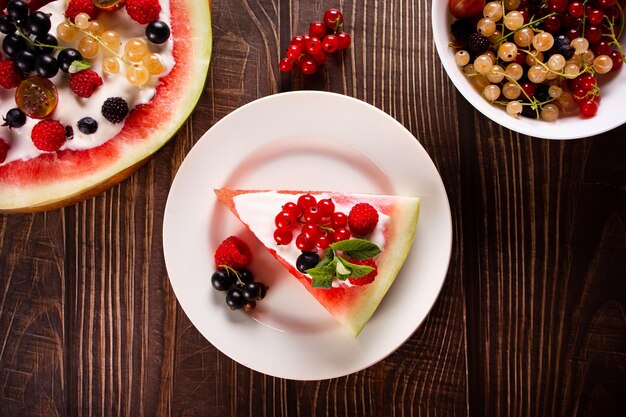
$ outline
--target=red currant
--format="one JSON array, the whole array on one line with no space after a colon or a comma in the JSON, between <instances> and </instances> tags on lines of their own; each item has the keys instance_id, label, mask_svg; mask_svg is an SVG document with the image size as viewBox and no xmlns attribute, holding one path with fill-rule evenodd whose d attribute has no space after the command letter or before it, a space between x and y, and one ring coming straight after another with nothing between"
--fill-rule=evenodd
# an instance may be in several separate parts
<instances>
[{"instance_id":1,"label":"red currant","mask_svg":"<svg viewBox=\"0 0 626 417\"><path fill-rule=\"evenodd\" d=\"M326 10L323 17L323 21L327 28L334 30L338 29L343 23L343 17L342 12L334 8Z\"/></svg>"},{"instance_id":2,"label":"red currant","mask_svg":"<svg viewBox=\"0 0 626 417\"><path fill-rule=\"evenodd\" d=\"M291 231L276 229L274 232L273 236L275 241L278 245L286 245L290 243L293 237L292 231Z\"/></svg>"},{"instance_id":3,"label":"red currant","mask_svg":"<svg viewBox=\"0 0 626 417\"><path fill-rule=\"evenodd\" d=\"M316 244L316 245L318 248L323 250L329 247L331 243L332 243L330 238L327 236L321 236L317 239Z\"/></svg>"},{"instance_id":4,"label":"red currant","mask_svg":"<svg viewBox=\"0 0 626 417\"><path fill-rule=\"evenodd\" d=\"M303 211L309 207L316 205L317 205L317 201L316 201L315 197L310 194L304 194L299 197L297 201L297 204L300 208Z\"/></svg>"},{"instance_id":5,"label":"red currant","mask_svg":"<svg viewBox=\"0 0 626 417\"><path fill-rule=\"evenodd\" d=\"M302 51L305 47L305 42L304 37L300 35L297 35L293 37L291 41L291 45L297 45L301 47L302 49Z\"/></svg>"},{"instance_id":6,"label":"red currant","mask_svg":"<svg viewBox=\"0 0 626 417\"><path fill-rule=\"evenodd\" d=\"M585 31L585 37L588 41L590 44L594 44L600 41L602 37L602 30L600 27L596 26L589 26Z\"/></svg>"},{"instance_id":7,"label":"red currant","mask_svg":"<svg viewBox=\"0 0 626 417\"><path fill-rule=\"evenodd\" d=\"M592 117L596 115L598 110L598 103L594 100L588 100L581 102L579 105L579 109L581 116L586 117Z\"/></svg>"},{"instance_id":8,"label":"red currant","mask_svg":"<svg viewBox=\"0 0 626 417\"><path fill-rule=\"evenodd\" d=\"M581 89L586 92L591 90L591 89L597 85L597 81L595 77L590 74L586 74L581 77L580 84Z\"/></svg>"},{"instance_id":9,"label":"red currant","mask_svg":"<svg viewBox=\"0 0 626 417\"><path fill-rule=\"evenodd\" d=\"M609 53L609 57L612 59L613 63L612 72L620 69L623 63L623 57L620 52L616 50L613 50Z\"/></svg>"},{"instance_id":10,"label":"red currant","mask_svg":"<svg viewBox=\"0 0 626 417\"><path fill-rule=\"evenodd\" d=\"M286 55L286 57L290 59L295 61L299 58L303 51L301 46L293 44L287 48Z\"/></svg>"},{"instance_id":11,"label":"red currant","mask_svg":"<svg viewBox=\"0 0 626 417\"><path fill-rule=\"evenodd\" d=\"M562 14L563 13L568 9L569 3L568 5L568 0L548 0L548 6L551 11Z\"/></svg>"},{"instance_id":12,"label":"red currant","mask_svg":"<svg viewBox=\"0 0 626 417\"><path fill-rule=\"evenodd\" d=\"M288 58L284 58L282 59L281 60L279 66L280 71L283 72L290 72L293 68L293 61Z\"/></svg>"},{"instance_id":13,"label":"red currant","mask_svg":"<svg viewBox=\"0 0 626 417\"><path fill-rule=\"evenodd\" d=\"M281 211L275 218L275 224L277 228L283 231L290 231L294 229L297 225L297 218L291 212L285 211Z\"/></svg>"},{"instance_id":14,"label":"red currant","mask_svg":"<svg viewBox=\"0 0 626 417\"><path fill-rule=\"evenodd\" d=\"M533 97L535 93L536 89L536 84L535 84L531 82L525 82L520 85L522 89L528 97Z\"/></svg>"},{"instance_id":15,"label":"red currant","mask_svg":"<svg viewBox=\"0 0 626 417\"><path fill-rule=\"evenodd\" d=\"M612 49L612 48L609 42L600 40L601 41L594 45L593 49L596 56L603 55L609 55Z\"/></svg>"},{"instance_id":16,"label":"red currant","mask_svg":"<svg viewBox=\"0 0 626 417\"><path fill-rule=\"evenodd\" d=\"M301 233L296 238L296 242L295 240L296 246L297 248L303 251L312 251L315 247L315 242L308 239L305 235Z\"/></svg>"},{"instance_id":17,"label":"red currant","mask_svg":"<svg viewBox=\"0 0 626 417\"><path fill-rule=\"evenodd\" d=\"M301 232L308 240L315 242L322 236L322 233L317 225L313 224L305 224L302 229Z\"/></svg>"},{"instance_id":18,"label":"red currant","mask_svg":"<svg viewBox=\"0 0 626 417\"><path fill-rule=\"evenodd\" d=\"M351 235L351 233L347 228L343 227L336 229L332 237L333 242L336 242L350 239Z\"/></svg>"},{"instance_id":19,"label":"red currant","mask_svg":"<svg viewBox=\"0 0 626 417\"><path fill-rule=\"evenodd\" d=\"M323 22L317 21L310 23L309 30L309 34L311 37L315 37L319 39L323 38L326 34L326 27Z\"/></svg>"},{"instance_id":20,"label":"red currant","mask_svg":"<svg viewBox=\"0 0 626 417\"><path fill-rule=\"evenodd\" d=\"M339 50L347 49L350 46L351 42L351 37L345 32L338 32L337 36L339 43Z\"/></svg>"},{"instance_id":21,"label":"red currant","mask_svg":"<svg viewBox=\"0 0 626 417\"><path fill-rule=\"evenodd\" d=\"M576 1L569 4L568 9L570 15L577 18L582 17L585 11L585 9L582 3L577 1Z\"/></svg>"},{"instance_id":22,"label":"red currant","mask_svg":"<svg viewBox=\"0 0 626 417\"><path fill-rule=\"evenodd\" d=\"M288 202L282 206L282 211L285 211L290 212L297 218L299 218L302 214L302 210L297 204L292 202Z\"/></svg>"},{"instance_id":23,"label":"red currant","mask_svg":"<svg viewBox=\"0 0 626 417\"><path fill-rule=\"evenodd\" d=\"M524 24L528 23L529 21L530 15L528 10L526 9L518 9L518 11L522 16L524 20Z\"/></svg>"},{"instance_id":24,"label":"red currant","mask_svg":"<svg viewBox=\"0 0 626 417\"><path fill-rule=\"evenodd\" d=\"M549 16L543 22L545 30L550 33L554 34L558 32L561 26L561 22L559 18L556 16Z\"/></svg>"},{"instance_id":25,"label":"red currant","mask_svg":"<svg viewBox=\"0 0 626 417\"><path fill-rule=\"evenodd\" d=\"M315 224L319 224L320 221L322 217L316 205L314 205L306 208L303 213L303 221L306 223Z\"/></svg>"},{"instance_id":26,"label":"red currant","mask_svg":"<svg viewBox=\"0 0 626 417\"><path fill-rule=\"evenodd\" d=\"M331 217L331 227L334 229L338 229L347 226L348 220L348 219L347 215L341 212L335 212Z\"/></svg>"},{"instance_id":27,"label":"red currant","mask_svg":"<svg viewBox=\"0 0 626 417\"><path fill-rule=\"evenodd\" d=\"M324 51L328 53L332 53L336 51L339 47L339 41L337 37L337 36L331 34L326 36L325 36L322 42L322 46Z\"/></svg>"},{"instance_id":28,"label":"red currant","mask_svg":"<svg viewBox=\"0 0 626 417\"><path fill-rule=\"evenodd\" d=\"M617 0L596 0L597 5L601 8L606 9L616 5L617 4Z\"/></svg>"},{"instance_id":29,"label":"red currant","mask_svg":"<svg viewBox=\"0 0 626 417\"><path fill-rule=\"evenodd\" d=\"M307 52L311 55L315 55L319 53L323 50L321 41L316 37L312 37L307 41L306 46L306 48Z\"/></svg>"},{"instance_id":30,"label":"red currant","mask_svg":"<svg viewBox=\"0 0 626 417\"><path fill-rule=\"evenodd\" d=\"M325 63L327 59L327 57L326 53L322 51L319 54L312 56L312 58L315 62L317 65L321 65Z\"/></svg>"},{"instance_id":31,"label":"red currant","mask_svg":"<svg viewBox=\"0 0 626 417\"><path fill-rule=\"evenodd\" d=\"M334 212L335 208L335 205L331 199L321 199L317 204L317 208L322 218L326 218L331 216Z\"/></svg>"},{"instance_id":32,"label":"red currant","mask_svg":"<svg viewBox=\"0 0 626 417\"><path fill-rule=\"evenodd\" d=\"M599 25L601 24L604 17L604 13L601 10L597 9L593 9L588 13L587 18L589 22L593 25Z\"/></svg>"},{"instance_id":33,"label":"red currant","mask_svg":"<svg viewBox=\"0 0 626 417\"><path fill-rule=\"evenodd\" d=\"M566 32L567 37L571 40L581 37L581 30L573 27Z\"/></svg>"},{"instance_id":34,"label":"red currant","mask_svg":"<svg viewBox=\"0 0 626 417\"><path fill-rule=\"evenodd\" d=\"M311 75L316 73L317 69L317 64L311 59L306 59L302 61L300 68L301 68L301 72L306 75Z\"/></svg>"}]
</instances>

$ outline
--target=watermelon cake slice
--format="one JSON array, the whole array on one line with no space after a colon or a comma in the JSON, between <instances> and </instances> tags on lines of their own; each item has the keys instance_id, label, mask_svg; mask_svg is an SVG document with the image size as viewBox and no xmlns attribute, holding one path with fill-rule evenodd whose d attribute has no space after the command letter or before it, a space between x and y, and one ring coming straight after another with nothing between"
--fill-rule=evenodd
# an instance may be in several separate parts
<instances>
[{"instance_id":1,"label":"watermelon cake slice","mask_svg":"<svg viewBox=\"0 0 626 417\"><path fill-rule=\"evenodd\" d=\"M219 201L229 209L265 246L269 251L310 293L331 315L355 336L359 334L371 317L399 273L412 245L419 213L420 199L415 197L311 191L291 191L218 189L214 191ZM284 212L293 212L294 218ZM333 280L328 279L328 270ZM380 249L369 252L374 247Z\"/></svg>"},{"instance_id":2,"label":"watermelon cake slice","mask_svg":"<svg viewBox=\"0 0 626 417\"><path fill-rule=\"evenodd\" d=\"M35 212L64 206L92 196L116 184L129 176L174 135L190 115L200 97L207 76L211 53L211 29L210 0L153 0L159 2L161 9L159 19L168 21L171 32L167 45L167 62L173 62L158 80L148 101L135 105L122 123L114 124L123 127L92 147L76 148L77 138L81 134L72 113L83 111L88 106L92 106L94 115L99 115L104 98L123 94L109 81L115 77L103 70L104 51L88 62L105 82L90 98L77 98L74 111L61 96L62 90L69 91L70 74L60 71L52 80L59 91L59 101L53 113L46 119L57 119L65 126L73 127L73 140L69 137L61 148L51 152L34 150L31 129L36 121L29 118L25 126L11 129L0 126L0 138L10 147L8 156L0 161L0 212ZM117 29L125 42L123 28L130 27L145 40L146 25L130 21L125 9L112 12L100 11L97 20L108 29ZM65 0L34 2L47 3L42 10L53 19L50 34L58 36L56 25L65 18L63 12L69 3ZM0 85L0 123L9 108L16 107L16 88L5 89ZM113 123L101 121L97 134L113 127ZM115 76L123 78L127 68L120 58L121 69ZM82 35L70 44L59 41L61 46L75 48ZM151 52L164 50L165 46L149 44ZM146 88L137 87L130 95L145 94ZM99 92L106 96L94 98ZM125 21L117 25L118 17ZM6 36L0 33L0 41Z\"/></svg>"}]
</instances>

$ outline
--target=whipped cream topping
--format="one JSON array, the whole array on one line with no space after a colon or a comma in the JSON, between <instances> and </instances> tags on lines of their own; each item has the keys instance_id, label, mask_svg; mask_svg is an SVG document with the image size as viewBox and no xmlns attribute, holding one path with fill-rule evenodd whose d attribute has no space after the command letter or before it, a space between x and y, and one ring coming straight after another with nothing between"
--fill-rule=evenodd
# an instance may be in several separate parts
<instances>
[{"instance_id":1,"label":"whipped cream topping","mask_svg":"<svg viewBox=\"0 0 626 417\"><path fill-rule=\"evenodd\" d=\"M302 252L295 246L295 238L299 232L299 228L295 230L293 240L287 245L277 245L272 235L276 229L274 220L283 205L289 202L296 202L299 195L280 193L273 191L266 192L240 194L234 198L234 203L240 218L254 231L258 239L266 246L275 250L277 254L295 267L297 259ZM382 213L380 209L374 205L378 212L379 218L377 226L367 239L382 249L385 243L384 232L390 217ZM335 212L349 213L354 204L339 203L333 199L335 206ZM342 281L335 279L332 287L345 286L352 286L348 280ZM317 201L332 197L324 193L314 195ZM307 274L303 274L309 278L312 278ZM318 250L320 256L322 251Z\"/></svg>"},{"instance_id":2,"label":"whipped cream topping","mask_svg":"<svg viewBox=\"0 0 626 417\"><path fill-rule=\"evenodd\" d=\"M97 88L90 98L81 98L75 95L69 87L70 74L61 71L51 79L58 91L58 105L52 114L46 118L58 120L65 126L69 125L73 127L74 138L66 141L60 150L82 150L97 147L113 137L123 129L124 122L113 124L102 117L101 106L108 97L123 97L131 110L138 105L147 103L154 97L159 78L168 74L175 64L172 37L160 45L154 45L147 41L145 35L146 25L142 25L132 20L123 8L112 13L101 12L97 19L107 30L114 30L120 35L122 43L119 54L123 56L123 47L128 39L137 38L146 40L150 52L159 54L164 65L164 72L157 76L151 76L148 82L140 87L131 84L126 77L126 65L120 61L120 71L114 75L103 71L102 66L103 60L109 55L101 45L98 56L87 61L91 64L91 69L99 74L103 80L103 85ZM5 126L0 126L0 138L4 139L10 147L4 164L17 160L27 160L45 153L36 148L31 139L31 130L40 121L28 117L25 126L11 129ZM51 15L51 28L50 33L56 36L56 26L65 20L64 13L67 3L63 0L57 0L44 6L40 10ZM15 98L16 89L8 90L0 87L0 121L10 109L16 107ZM77 122L84 117L91 117L98 122L98 130L92 134L84 134L78 129ZM159 0L162 9L159 18L171 27L169 0ZM81 36L79 32L79 37L70 43L59 40L59 45L75 48ZM6 35L0 33L0 44Z\"/></svg>"}]
</instances>

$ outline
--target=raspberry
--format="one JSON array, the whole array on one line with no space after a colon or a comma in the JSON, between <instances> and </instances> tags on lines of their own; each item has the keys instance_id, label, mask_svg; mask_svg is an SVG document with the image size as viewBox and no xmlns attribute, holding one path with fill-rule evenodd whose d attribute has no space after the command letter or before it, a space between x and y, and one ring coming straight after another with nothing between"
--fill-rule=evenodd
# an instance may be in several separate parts
<instances>
[{"instance_id":1,"label":"raspberry","mask_svg":"<svg viewBox=\"0 0 626 417\"><path fill-rule=\"evenodd\" d=\"M477 56L481 54L490 48L491 44L488 38L477 32L474 32L469 36L468 41L468 47L469 51L474 55L472 56Z\"/></svg>"},{"instance_id":2,"label":"raspberry","mask_svg":"<svg viewBox=\"0 0 626 417\"><path fill-rule=\"evenodd\" d=\"M102 106L101 111L106 120L112 123L118 123L124 120L124 118L128 115L129 111L128 105L126 101L122 98L118 97L111 97L104 102Z\"/></svg>"},{"instance_id":3,"label":"raspberry","mask_svg":"<svg viewBox=\"0 0 626 417\"><path fill-rule=\"evenodd\" d=\"M73 22L76 16L80 13L87 13L92 20L98 16L99 10L91 0L70 0L67 8L65 12L65 17L69 18Z\"/></svg>"},{"instance_id":4,"label":"raspberry","mask_svg":"<svg viewBox=\"0 0 626 417\"><path fill-rule=\"evenodd\" d=\"M353 234L359 236L363 236L372 232L377 224L379 216L375 208L367 203L359 203L352 208L348 216L348 225Z\"/></svg>"},{"instance_id":5,"label":"raspberry","mask_svg":"<svg viewBox=\"0 0 626 417\"><path fill-rule=\"evenodd\" d=\"M362 277L358 278L349 278L348 280L351 284L359 286L366 285L371 283L375 280L378 271L376 262L372 258L365 260L349 259L349 262L353 263L353 264L370 266L374 268L370 273Z\"/></svg>"},{"instance_id":6,"label":"raspberry","mask_svg":"<svg viewBox=\"0 0 626 417\"><path fill-rule=\"evenodd\" d=\"M103 84L102 78L94 71L87 69L71 74L70 81L70 88L76 95L80 97L87 98L91 96L97 87Z\"/></svg>"},{"instance_id":7,"label":"raspberry","mask_svg":"<svg viewBox=\"0 0 626 417\"><path fill-rule=\"evenodd\" d=\"M214 256L215 264L218 268L226 266L235 269L241 269L246 267L251 261L251 252L245 242L235 236L230 236L221 243L216 250Z\"/></svg>"},{"instance_id":8,"label":"raspberry","mask_svg":"<svg viewBox=\"0 0 626 417\"><path fill-rule=\"evenodd\" d=\"M0 137L0 163L2 163L5 161L9 148L9 146L4 139Z\"/></svg>"},{"instance_id":9,"label":"raspberry","mask_svg":"<svg viewBox=\"0 0 626 417\"><path fill-rule=\"evenodd\" d=\"M33 127L31 135L32 140L35 146L42 151L53 152L57 150L62 146L66 139L65 132L65 128L59 121L53 120L42 120Z\"/></svg>"},{"instance_id":10,"label":"raspberry","mask_svg":"<svg viewBox=\"0 0 626 417\"><path fill-rule=\"evenodd\" d=\"M0 84L3 88L8 89L16 88L20 84L23 79L22 73L20 73L12 60L7 59L5 60L0 60Z\"/></svg>"},{"instance_id":11,"label":"raspberry","mask_svg":"<svg viewBox=\"0 0 626 417\"><path fill-rule=\"evenodd\" d=\"M161 6L157 0L128 0L126 4L126 9L129 16L134 20L141 24L147 24L155 20L158 20L161 10Z\"/></svg>"}]
</instances>

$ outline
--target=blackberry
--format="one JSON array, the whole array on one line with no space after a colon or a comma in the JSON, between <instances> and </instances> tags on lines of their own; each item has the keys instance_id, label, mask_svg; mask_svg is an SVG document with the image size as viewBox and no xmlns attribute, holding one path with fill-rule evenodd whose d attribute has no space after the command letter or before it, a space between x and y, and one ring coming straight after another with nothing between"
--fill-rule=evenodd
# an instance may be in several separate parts
<instances>
[{"instance_id":1,"label":"blackberry","mask_svg":"<svg viewBox=\"0 0 626 417\"><path fill-rule=\"evenodd\" d=\"M8 126L9 129L22 127L26 121L26 115L18 108L11 108L7 113L5 117L3 117L4 123L2 126Z\"/></svg>"},{"instance_id":2,"label":"blackberry","mask_svg":"<svg viewBox=\"0 0 626 417\"><path fill-rule=\"evenodd\" d=\"M536 88L534 96L540 102L544 102L550 99L550 96L548 91L550 87L546 84L538 84Z\"/></svg>"},{"instance_id":3,"label":"blackberry","mask_svg":"<svg viewBox=\"0 0 626 417\"><path fill-rule=\"evenodd\" d=\"M119 123L123 121L129 112L129 108L127 102L123 98L119 97L109 97L103 104L101 108L101 112L105 119L112 123Z\"/></svg>"},{"instance_id":4,"label":"blackberry","mask_svg":"<svg viewBox=\"0 0 626 417\"><path fill-rule=\"evenodd\" d=\"M80 119L77 124L78 128L82 133L87 134L92 134L96 132L98 128L98 124L96 120L90 117L85 117L81 119Z\"/></svg>"},{"instance_id":5,"label":"blackberry","mask_svg":"<svg viewBox=\"0 0 626 417\"><path fill-rule=\"evenodd\" d=\"M473 25L471 21L467 20L459 19L454 22L451 26L451 32L455 39L465 44L469 39L471 35L475 32L475 25Z\"/></svg>"},{"instance_id":6,"label":"blackberry","mask_svg":"<svg viewBox=\"0 0 626 417\"><path fill-rule=\"evenodd\" d=\"M470 36L468 40L468 48L470 52L473 56L477 56L483 53L489 49L491 45L491 43L488 38L477 32L473 32Z\"/></svg>"}]
</instances>

